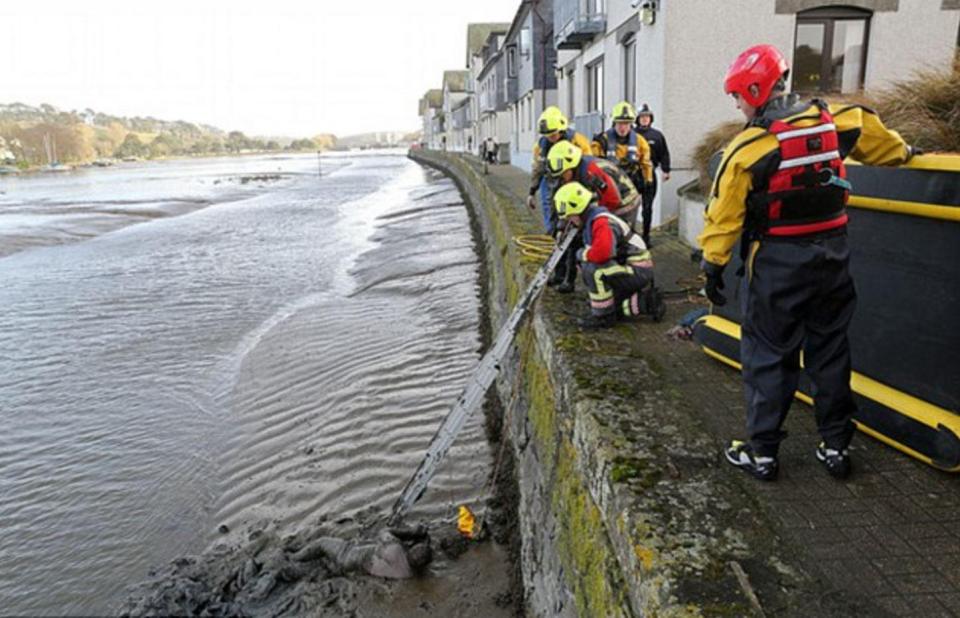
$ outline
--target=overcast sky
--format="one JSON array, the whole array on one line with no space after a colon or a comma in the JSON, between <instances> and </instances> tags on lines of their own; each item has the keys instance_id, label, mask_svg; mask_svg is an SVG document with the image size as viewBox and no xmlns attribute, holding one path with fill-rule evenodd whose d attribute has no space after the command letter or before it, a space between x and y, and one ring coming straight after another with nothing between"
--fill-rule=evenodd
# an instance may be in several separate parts
<instances>
[{"instance_id":1,"label":"overcast sky","mask_svg":"<svg viewBox=\"0 0 960 618\"><path fill-rule=\"evenodd\" d=\"M375 130L417 130L417 101L427 88L440 88L444 69L465 69L466 28L469 22L510 22L521 0L256 0L68 1L48 0L41 2L1 2L3 60L0 64L0 103L51 104L62 109L92 109L117 115L137 115L212 124L226 130L240 130L252 135L307 136L326 131L342 135Z\"/></svg>"}]
</instances>

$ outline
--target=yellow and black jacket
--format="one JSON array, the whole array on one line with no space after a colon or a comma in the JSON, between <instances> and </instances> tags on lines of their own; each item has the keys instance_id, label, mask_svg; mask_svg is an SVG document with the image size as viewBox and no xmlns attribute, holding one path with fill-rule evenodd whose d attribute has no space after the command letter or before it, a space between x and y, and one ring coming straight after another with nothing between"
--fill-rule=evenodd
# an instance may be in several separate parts
<instances>
[{"instance_id":1,"label":"yellow and black jacket","mask_svg":"<svg viewBox=\"0 0 960 618\"><path fill-rule=\"evenodd\" d=\"M612 161L632 176L643 179L644 183L651 183L653 179L653 170L650 147L646 140L634 131L625 137L621 137L612 129L596 135L591 143L591 148L594 156L605 158Z\"/></svg>"},{"instance_id":2,"label":"yellow and black jacket","mask_svg":"<svg viewBox=\"0 0 960 618\"><path fill-rule=\"evenodd\" d=\"M771 121L779 120L799 130L821 124L821 109L827 109L836 127L841 157L851 157L869 165L897 165L905 162L911 157L911 150L897 132L887 129L874 111L859 105L827 105L820 102L800 102L795 95L772 100L762 113L732 140L725 149L713 185L705 216L705 227L698 239L705 261L720 266L726 265L745 225L749 201L767 190L767 182L781 162L780 144L776 136L767 129Z\"/></svg>"},{"instance_id":3,"label":"yellow and black jacket","mask_svg":"<svg viewBox=\"0 0 960 618\"><path fill-rule=\"evenodd\" d=\"M543 176L546 171L546 157L553 144L544 137L540 137L535 144L533 150L531 178L531 182L529 194L534 195L539 188L540 183ZM569 129L561 136L561 140L565 140L569 141L579 148L584 155L591 155L591 144L585 136L570 129Z\"/></svg>"}]
</instances>

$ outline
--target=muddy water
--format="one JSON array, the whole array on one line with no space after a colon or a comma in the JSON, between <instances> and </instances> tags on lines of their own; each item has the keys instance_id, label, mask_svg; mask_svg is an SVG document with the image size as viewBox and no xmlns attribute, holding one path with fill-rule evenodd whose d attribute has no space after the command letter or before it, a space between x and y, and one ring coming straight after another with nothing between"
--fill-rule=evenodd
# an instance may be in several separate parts
<instances>
[{"instance_id":1,"label":"muddy water","mask_svg":"<svg viewBox=\"0 0 960 618\"><path fill-rule=\"evenodd\" d=\"M389 508L479 355L478 265L471 244L467 215L453 184L392 152L328 158L318 179L315 157L272 158L160 164L0 183L0 301L4 314L0 334L0 593L4 614L100 614L114 612L129 590L153 568L267 524L280 535L294 532L323 515L331 521ZM477 501L491 463L478 416L470 423L414 516L436 521L452 517L456 503ZM456 585L448 575L359 594L362 602L423 609L416 599ZM503 552L494 548L476 553L474 568L506 579ZM244 175L274 172L280 177L243 182Z\"/></svg>"}]
</instances>

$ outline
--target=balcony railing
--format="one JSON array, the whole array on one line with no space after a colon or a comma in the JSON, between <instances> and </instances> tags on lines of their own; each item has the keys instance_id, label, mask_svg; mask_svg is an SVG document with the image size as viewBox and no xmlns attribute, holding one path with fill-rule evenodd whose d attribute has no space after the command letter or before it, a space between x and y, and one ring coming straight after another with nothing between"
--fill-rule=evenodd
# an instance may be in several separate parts
<instances>
[{"instance_id":1,"label":"balcony railing","mask_svg":"<svg viewBox=\"0 0 960 618\"><path fill-rule=\"evenodd\" d=\"M590 11L581 6L581 0L554 0L554 38L555 46L559 49L580 49L597 35L606 31L606 17L604 13Z\"/></svg>"}]
</instances>

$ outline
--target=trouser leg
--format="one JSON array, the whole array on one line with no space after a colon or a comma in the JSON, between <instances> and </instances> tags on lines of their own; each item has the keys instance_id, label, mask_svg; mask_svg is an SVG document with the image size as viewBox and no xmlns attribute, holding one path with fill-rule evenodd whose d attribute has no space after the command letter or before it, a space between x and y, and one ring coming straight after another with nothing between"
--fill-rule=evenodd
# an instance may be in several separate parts
<instances>
[{"instance_id":1,"label":"trouser leg","mask_svg":"<svg viewBox=\"0 0 960 618\"><path fill-rule=\"evenodd\" d=\"M547 180L545 175L540 180L539 190L543 220L546 233L552 235L555 229L556 223L552 201L552 191Z\"/></svg>"},{"instance_id":2,"label":"trouser leg","mask_svg":"<svg viewBox=\"0 0 960 618\"><path fill-rule=\"evenodd\" d=\"M645 242L649 241L650 230L652 221L652 210L658 187L656 172L654 172L653 182L645 186L643 193L642 216L642 236Z\"/></svg>"},{"instance_id":3,"label":"trouser leg","mask_svg":"<svg viewBox=\"0 0 960 618\"><path fill-rule=\"evenodd\" d=\"M632 272L607 279L614 291L614 295L619 314L624 317L634 317L644 315L654 315L658 309L657 304L656 291L653 284L654 280L653 269L631 265L627 265Z\"/></svg>"},{"instance_id":4,"label":"trouser leg","mask_svg":"<svg viewBox=\"0 0 960 618\"><path fill-rule=\"evenodd\" d=\"M802 247L791 243L766 243L756 253L751 273L743 278L741 292L743 320L741 331L741 358L747 410L747 431L755 451L764 456L776 456L780 442L785 435L781 428L792 401L799 379L799 354L803 337L802 312L805 304L814 292L808 283L798 279L797 272L802 270L804 255Z\"/></svg>"},{"instance_id":5,"label":"trouser leg","mask_svg":"<svg viewBox=\"0 0 960 618\"><path fill-rule=\"evenodd\" d=\"M645 288L652 280L652 274L643 269L620 264L612 260L599 265L591 262L581 263L582 278L587 288L592 313L597 316L601 316L619 313L623 315L636 315L632 313L624 313L624 301L630 302L632 297ZM627 307L637 306L639 311L638 299L634 299L633 305Z\"/></svg>"},{"instance_id":6,"label":"trouser leg","mask_svg":"<svg viewBox=\"0 0 960 618\"><path fill-rule=\"evenodd\" d=\"M806 337L804 347L805 368L814 386L813 398L818 429L828 448L842 450L848 446L854 431L852 418L857 409L850 388L851 359L847 330L856 306L856 292L848 270L849 257L846 236L825 239L813 245L822 259L816 268L821 287L816 301L812 303L805 323Z\"/></svg>"},{"instance_id":7,"label":"trouser leg","mask_svg":"<svg viewBox=\"0 0 960 618\"><path fill-rule=\"evenodd\" d=\"M575 283L577 272L577 260L576 255L578 250L584 246L582 238L582 234L577 234L570 246L560 259L554 274L554 280L558 283L567 283L571 285Z\"/></svg>"},{"instance_id":8,"label":"trouser leg","mask_svg":"<svg viewBox=\"0 0 960 618\"><path fill-rule=\"evenodd\" d=\"M642 197L637 195L635 207L622 215L620 218L628 224L632 230L636 231L636 223L641 210Z\"/></svg>"}]
</instances>

